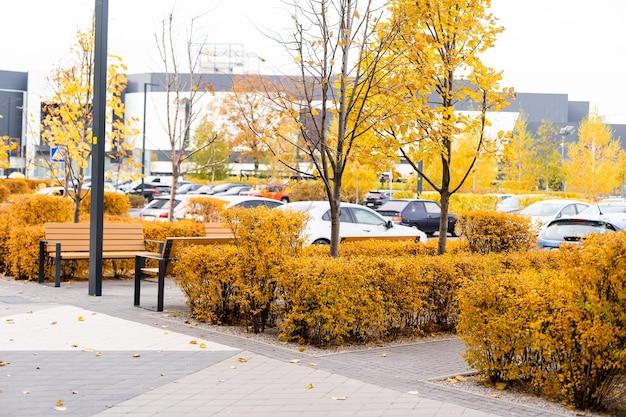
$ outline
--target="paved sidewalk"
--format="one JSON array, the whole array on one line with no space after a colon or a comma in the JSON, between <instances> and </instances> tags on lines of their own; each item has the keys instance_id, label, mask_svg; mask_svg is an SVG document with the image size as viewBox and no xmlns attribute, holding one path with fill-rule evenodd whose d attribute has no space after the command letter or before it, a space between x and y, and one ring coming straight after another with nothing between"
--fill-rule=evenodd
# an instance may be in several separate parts
<instances>
[{"instance_id":1,"label":"paved sidewalk","mask_svg":"<svg viewBox=\"0 0 626 417\"><path fill-rule=\"evenodd\" d=\"M1 416L210 416L360 416L480 417L495 416L552 416L556 414L462 391L430 381L467 372L467 366L461 357L463 346L456 338L390 347L383 347L340 353L308 353L249 338L217 332L206 325L191 325L182 318L188 311L181 292L168 280L164 313L133 307L133 283L129 281L104 281L101 297L88 296L88 282L63 283L61 288L0 278L0 366L0 406ZM156 304L156 285L143 284L142 305Z\"/></svg>"}]
</instances>

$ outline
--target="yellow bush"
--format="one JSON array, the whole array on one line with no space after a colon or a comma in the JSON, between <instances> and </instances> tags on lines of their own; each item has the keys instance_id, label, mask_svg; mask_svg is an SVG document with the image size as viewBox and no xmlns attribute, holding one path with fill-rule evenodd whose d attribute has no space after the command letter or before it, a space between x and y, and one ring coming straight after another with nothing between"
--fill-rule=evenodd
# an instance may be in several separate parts
<instances>
[{"instance_id":1,"label":"yellow bush","mask_svg":"<svg viewBox=\"0 0 626 417\"><path fill-rule=\"evenodd\" d=\"M237 289L235 297L236 302L255 333L262 331L270 321L273 311L276 294L276 276L280 273L284 260L288 257L297 255L303 246L302 232L305 222L304 214L269 209L265 207L245 208L234 207L222 212L222 217L235 236L235 245L237 249L237 258L239 275L233 283Z\"/></svg>"},{"instance_id":2,"label":"yellow bush","mask_svg":"<svg viewBox=\"0 0 626 417\"><path fill-rule=\"evenodd\" d=\"M104 192L103 197L103 210L105 214L114 215L122 215L127 214L131 206L127 195L113 192ZM81 200L81 214L89 214L91 209L91 194L87 194L87 196Z\"/></svg>"},{"instance_id":3,"label":"yellow bush","mask_svg":"<svg viewBox=\"0 0 626 417\"><path fill-rule=\"evenodd\" d=\"M539 263L524 267L522 262L515 263L516 267L508 272L489 274L468 280L459 293L460 315L457 330L460 338L467 344L466 357L470 365L476 368L482 376L492 381L513 381L526 383L538 391L565 401L581 409L599 409L607 395L623 396L625 389L619 383L626 373L626 254L626 232L590 236L582 245L572 245L541 259ZM553 268L545 268L544 261L553 260Z\"/></svg>"},{"instance_id":4,"label":"yellow bush","mask_svg":"<svg viewBox=\"0 0 626 417\"><path fill-rule=\"evenodd\" d=\"M192 316L198 320L214 324L228 324L239 323L241 318L239 309L235 301L235 281L240 274L236 260L237 254L237 248L233 245L201 245L197 246L190 246L184 249L179 259L174 263L173 270L174 275L178 277L176 282L186 297Z\"/></svg>"},{"instance_id":5,"label":"yellow bush","mask_svg":"<svg viewBox=\"0 0 626 417\"><path fill-rule=\"evenodd\" d=\"M290 195L290 201L306 201L327 200L327 196L322 182L315 180L307 180L305 181L301 181L291 186Z\"/></svg>"},{"instance_id":6,"label":"yellow bush","mask_svg":"<svg viewBox=\"0 0 626 417\"><path fill-rule=\"evenodd\" d=\"M73 214L73 205L71 200L66 198L53 196L33 194L17 195L12 203L6 206L6 211L3 211L3 215L7 215L13 224L29 224L34 225L49 222L71 222Z\"/></svg>"},{"instance_id":7,"label":"yellow bush","mask_svg":"<svg viewBox=\"0 0 626 417\"><path fill-rule=\"evenodd\" d=\"M466 213L459 218L456 224L456 233L467 240L470 250L482 254L493 252L524 251L533 247L536 240L535 235L531 228L529 218L513 214L489 211L472 211Z\"/></svg>"},{"instance_id":8,"label":"yellow bush","mask_svg":"<svg viewBox=\"0 0 626 417\"><path fill-rule=\"evenodd\" d=\"M205 197L191 197L188 202L188 213L191 218L206 222L217 222L221 219L220 215L227 203L226 201L217 198Z\"/></svg>"},{"instance_id":9,"label":"yellow bush","mask_svg":"<svg viewBox=\"0 0 626 417\"><path fill-rule=\"evenodd\" d=\"M32 280L37 279L38 275L39 247L39 242L44 236L43 225L22 225L15 225L10 228L8 239L6 243L7 247L6 249L8 258L6 260L8 273L16 279L21 279Z\"/></svg>"}]
</instances>

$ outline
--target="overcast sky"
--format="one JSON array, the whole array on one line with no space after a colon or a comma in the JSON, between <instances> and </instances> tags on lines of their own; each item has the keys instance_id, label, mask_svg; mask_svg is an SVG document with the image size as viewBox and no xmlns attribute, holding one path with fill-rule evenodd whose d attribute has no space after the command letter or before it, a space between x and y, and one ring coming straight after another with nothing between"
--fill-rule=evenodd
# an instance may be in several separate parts
<instances>
[{"instance_id":1,"label":"overcast sky","mask_svg":"<svg viewBox=\"0 0 626 417\"><path fill-rule=\"evenodd\" d=\"M571 100L589 101L608 122L626 124L626 77L623 57L626 51L626 3L622 0L492 0L492 11L506 31L498 38L496 46L484 59L487 64L504 72L503 87L513 86L517 92L540 93L566 93ZM162 71L156 47L155 34L160 32L160 23L173 9L179 23L188 22L190 18L199 16L196 27L213 43L243 44L247 54L248 65L255 65L264 72L280 72L290 62L283 47L262 34L292 27L292 22L281 0L109 0L109 52L121 56L130 73ZM41 70L46 73L66 55L75 38L76 31L87 29L95 6L95 0L3 0L0 9L0 50L3 54L0 69L22 71Z\"/></svg>"}]
</instances>

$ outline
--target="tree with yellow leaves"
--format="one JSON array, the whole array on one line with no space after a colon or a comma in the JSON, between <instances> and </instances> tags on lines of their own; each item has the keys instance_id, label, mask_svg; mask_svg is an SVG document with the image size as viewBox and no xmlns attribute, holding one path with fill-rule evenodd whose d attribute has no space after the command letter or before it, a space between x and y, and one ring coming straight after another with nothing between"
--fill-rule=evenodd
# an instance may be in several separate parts
<instances>
[{"instance_id":1,"label":"tree with yellow leaves","mask_svg":"<svg viewBox=\"0 0 626 417\"><path fill-rule=\"evenodd\" d=\"M79 222L81 201L86 197L87 191L83 188L85 174L91 158L92 148L94 53L94 33L93 28L88 31L77 33L76 42L70 51L70 59L66 65L60 64L48 78L53 93L46 103L46 113L42 123L42 140L52 148L57 148L56 158L61 157L62 162L50 161L50 170L63 172L63 182L66 194L74 200L74 221ZM123 121L124 107L120 96L126 85L126 78L120 71L126 70L120 57L109 55L109 63L107 81L107 119L110 127L107 131L107 143L110 150L109 155L119 159L126 154L127 148L123 139L138 132Z\"/></svg>"},{"instance_id":2,"label":"tree with yellow leaves","mask_svg":"<svg viewBox=\"0 0 626 417\"><path fill-rule=\"evenodd\" d=\"M340 207L344 174L352 160L352 155L359 143L365 143L365 139L376 123L366 103L374 91L373 83L393 71L391 64L384 68L378 65L390 42L380 39L376 43L377 26L387 11L383 8L377 8L374 0L313 0L306 2L293 2L295 28L291 38L281 42L292 54L299 68L299 75L291 78L292 84L275 103L281 108L283 116L291 118L299 127L300 135L296 137L280 137L297 148L314 168L315 173L323 184L330 207L331 233L330 256L339 256ZM296 172L304 174L297 163L282 160ZM336 119L336 131L329 128ZM390 39L394 34L390 31L385 38Z\"/></svg>"},{"instance_id":3,"label":"tree with yellow leaves","mask_svg":"<svg viewBox=\"0 0 626 417\"><path fill-rule=\"evenodd\" d=\"M538 184L537 171L531 168L533 159L532 147L536 140L528 130L527 125L527 116L521 111L516 120L511 136L504 145L502 153L502 184L504 188L510 191L520 192L529 191Z\"/></svg>"},{"instance_id":4,"label":"tree with yellow leaves","mask_svg":"<svg viewBox=\"0 0 626 417\"><path fill-rule=\"evenodd\" d=\"M578 141L568 146L567 155L569 159L567 166L567 172L566 189L573 190L584 193L587 197L592 198L609 193L620 186L623 174L620 163L624 157L624 151L617 140L613 139L613 133L610 127L603 123L597 112L593 110L581 123L578 130Z\"/></svg>"},{"instance_id":5,"label":"tree with yellow leaves","mask_svg":"<svg viewBox=\"0 0 626 417\"><path fill-rule=\"evenodd\" d=\"M378 118L382 140L392 148L398 149L425 181L440 194L441 214L438 253L444 253L446 248L449 202L450 196L459 190L470 175L480 157L486 152L493 154L499 147L505 136L503 131L488 137L487 128L490 124L487 112L498 111L508 104L507 100L513 93L512 89L498 91L501 74L482 64L481 54L493 46L497 36L502 30L488 11L491 1L427 0L422 1L396 0L391 2L389 28L400 27L400 32L386 57L386 63L397 68L391 76L386 78L378 101L389 103L389 111ZM420 168L420 160L436 174L431 174ZM470 150L468 157L458 157L464 148Z\"/></svg>"}]
</instances>

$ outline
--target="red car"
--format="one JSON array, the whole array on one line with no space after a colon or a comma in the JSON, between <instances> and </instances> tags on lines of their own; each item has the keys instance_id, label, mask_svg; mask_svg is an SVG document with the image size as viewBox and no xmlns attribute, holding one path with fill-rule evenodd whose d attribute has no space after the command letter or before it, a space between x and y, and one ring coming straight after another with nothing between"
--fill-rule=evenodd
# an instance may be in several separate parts
<instances>
[{"instance_id":1,"label":"red car","mask_svg":"<svg viewBox=\"0 0 626 417\"><path fill-rule=\"evenodd\" d=\"M288 187L285 185L265 185L259 190L252 190L245 193L249 196L256 196L274 199L287 203L291 202Z\"/></svg>"}]
</instances>

